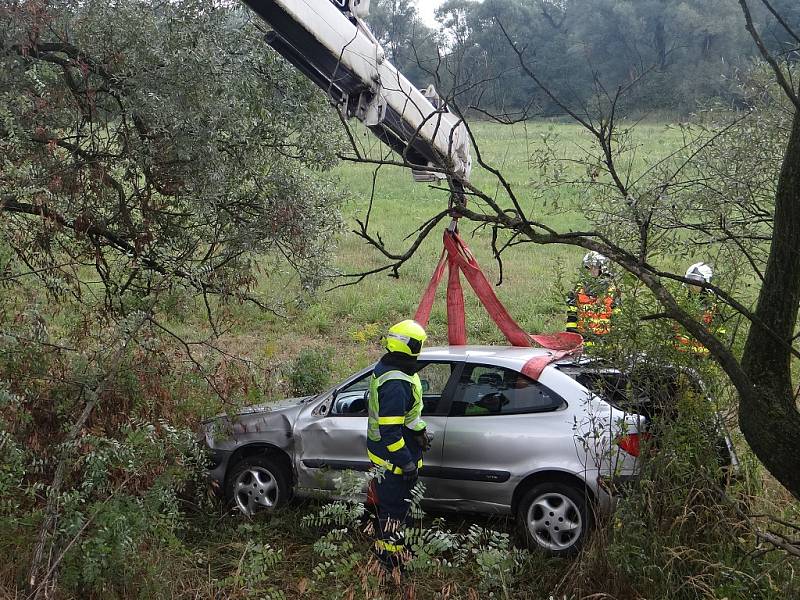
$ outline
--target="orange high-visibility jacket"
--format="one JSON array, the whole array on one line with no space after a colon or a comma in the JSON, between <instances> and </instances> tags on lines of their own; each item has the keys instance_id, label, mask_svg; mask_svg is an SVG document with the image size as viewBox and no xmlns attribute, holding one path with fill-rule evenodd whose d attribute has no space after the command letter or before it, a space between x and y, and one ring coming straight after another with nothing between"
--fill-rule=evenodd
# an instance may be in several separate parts
<instances>
[{"instance_id":1,"label":"orange high-visibility jacket","mask_svg":"<svg viewBox=\"0 0 800 600\"><path fill-rule=\"evenodd\" d=\"M575 290L568 298L567 331L573 331L583 334L591 334L596 336L608 334L611 330L611 320L616 307L616 287L610 283L603 294L594 295L587 290L583 284L579 284Z\"/></svg>"},{"instance_id":2,"label":"orange high-visibility jacket","mask_svg":"<svg viewBox=\"0 0 800 600\"><path fill-rule=\"evenodd\" d=\"M714 298L707 294L701 295L698 303L702 305L702 312L700 319L709 331L718 336L724 335L726 331L723 324L714 325L714 321L717 320L718 307ZM706 356L710 353L705 346L691 336L679 325L675 324L675 347L682 352L689 352L699 356Z\"/></svg>"}]
</instances>

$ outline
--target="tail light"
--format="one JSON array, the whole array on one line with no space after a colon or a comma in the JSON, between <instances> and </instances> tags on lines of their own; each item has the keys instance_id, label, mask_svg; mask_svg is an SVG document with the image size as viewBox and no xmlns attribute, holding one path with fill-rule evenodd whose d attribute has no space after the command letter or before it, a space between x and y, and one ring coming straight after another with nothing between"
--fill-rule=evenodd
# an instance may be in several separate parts
<instances>
[{"instance_id":1,"label":"tail light","mask_svg":"<svg viewBox=\"0 0 800 600\"><path fill-rule=\"evenodd\" d=\"M633 457L638 457L640 454L641 447L642 442L647 442L653 437L648 433L631 433L618 438L616 442L621 449Z\"/></svg>"}]
</instances>

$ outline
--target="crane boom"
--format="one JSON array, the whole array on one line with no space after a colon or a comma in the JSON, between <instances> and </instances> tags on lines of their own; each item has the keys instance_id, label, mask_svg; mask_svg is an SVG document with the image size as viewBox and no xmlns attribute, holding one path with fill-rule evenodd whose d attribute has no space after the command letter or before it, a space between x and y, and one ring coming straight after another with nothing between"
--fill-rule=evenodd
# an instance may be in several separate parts
<instances>
[{"instance_id":1,"label":"crane boom","mask_svg":"<svg viewBox=\"0 0 800 600\"><path fill-rule=\"evenodd\" d=\"M471 159L469 138L462 118L450 112L440 100L432 86L423 92L419 90L387 60L383 49L362 19L368 11L369 0L244 0L272 29L267 36L268 43L324 91L345 118L356 117L378 137L414 167L415 179L425 181L446 178L444 174L425 169L431 167L444 170L451 174L457 187L469 179Z\"/></svg>"}]
</instances>

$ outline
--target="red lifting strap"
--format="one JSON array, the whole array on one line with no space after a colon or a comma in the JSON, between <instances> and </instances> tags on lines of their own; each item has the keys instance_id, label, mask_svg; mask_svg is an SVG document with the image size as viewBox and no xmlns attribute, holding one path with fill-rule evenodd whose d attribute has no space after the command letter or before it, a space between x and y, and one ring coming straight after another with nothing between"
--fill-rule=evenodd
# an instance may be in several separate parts
<instances>
[{"instance_id":1,"label":"red lifting strap","mask_svg":"<svg viewBox=\"0 0 800 600\"><path fill-rule=\"evenodd\" d=\"M467 341L463 292L458 272L463 272L470 285L490 316L512 346L532 347L534 343L553 351L547 355L531 359L524 367L522 372L536 380L547 365L581 348L583 340L579 333L561 332L550 334L530 335L517 324L497 297L492 286L481 270L474 256L457 233L448 229L444 234L444 250L422 297L414 318L420 325L427 326L436 292L447 264L449 271L448 275L447 296L448 339L449 345L465 345Z\"/></svg>"}]
</instances>

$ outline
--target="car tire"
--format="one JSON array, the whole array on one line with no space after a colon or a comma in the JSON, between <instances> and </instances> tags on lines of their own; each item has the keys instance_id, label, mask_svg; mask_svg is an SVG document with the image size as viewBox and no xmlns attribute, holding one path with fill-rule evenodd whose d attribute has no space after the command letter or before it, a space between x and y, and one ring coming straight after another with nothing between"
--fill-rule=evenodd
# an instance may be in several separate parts
<instances>
[{"instance_id":1,"label":"car tire","mask_svg":"<svg viewBox=\"0 0 800 600\"><path fill-rule=\"evenodd\" d=\"M571 556L577 553L583 545L591 527L593 511L585 490L575 486L558 482L543 482L535 485L522 496L518 509L517 517L529 549L539 550L553 556Z\"/></svg>"},{"instance_id":2,"label":"car tire","mask_svg":"<svg viewBox=\"0 0 800 600\"><path fill-rule=\"evenodd\" d=\"M226 478L225 498L228 505L246 516L251 517L260 512L272 512L288 502L290 494L290 474L277 458L267 455L256 455L243 458L233 465Z\"/></svg>"}]
</instances>

